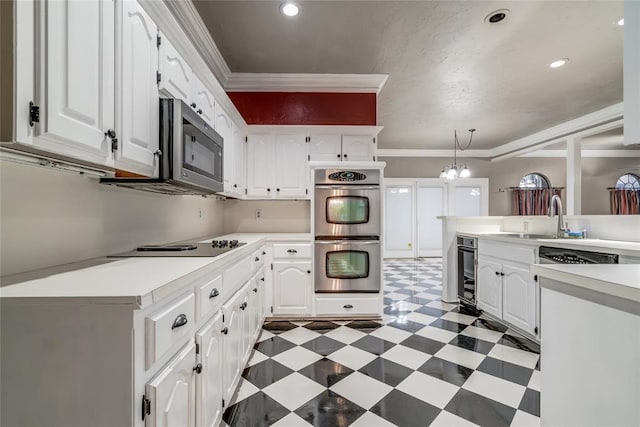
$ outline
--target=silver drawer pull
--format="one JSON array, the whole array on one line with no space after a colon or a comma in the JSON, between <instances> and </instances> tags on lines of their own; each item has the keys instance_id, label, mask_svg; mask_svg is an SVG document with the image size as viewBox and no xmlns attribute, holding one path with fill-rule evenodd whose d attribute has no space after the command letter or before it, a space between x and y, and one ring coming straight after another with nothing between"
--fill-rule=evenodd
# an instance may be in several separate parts
<instances>
[{"instance_id":1,"label":"silver drawer pull","mask_svg":"<svg viewBox=\"0 0 640 427\"><path fill-rule=\"evenodd\" d=\"M217 288L213 288L209 296L209 299L215 298L215 297L219 296L219 290L218 292Z\"/></svg>"},{"instance_id":2,"label":"silver drawer pull","mask_svg":"<svg viewBox=\"0 0 640 427\"><path fill-rule=\"evenodd\" d=\"M343 306L345 309L352 309L353 307L353 305L349 304L347 304Z\"/></svg>"},{"instance_id":3,"label":"silver drawer pull","mask_svg":"<svg viewBox=\"0 0 640 427\"><path fill-rule=\"evenodd\" d=\"M288 248L287 253L294 254L298 253L297 252L297 250L293 249L289 249Z\"/></svg>"},{"instance_id":4,"label":"silver drawer pull","mask_svg":"<svg viewBox=\"0 0 640 427\"><path fill-rule=\"evenodd\" d=\"M172 330L183 326L187 324L188 320L186 315L185 314L181 314L177 316L177 317L174 321L171 328Z\"/></svg>"}]
</instances>

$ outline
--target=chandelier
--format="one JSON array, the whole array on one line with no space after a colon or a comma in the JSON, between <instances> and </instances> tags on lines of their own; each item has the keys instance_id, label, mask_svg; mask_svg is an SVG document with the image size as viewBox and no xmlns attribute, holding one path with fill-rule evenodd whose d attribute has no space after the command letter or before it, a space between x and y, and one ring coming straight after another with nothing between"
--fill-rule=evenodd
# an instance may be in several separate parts
<instances>
[{"instance_id":1,"label":"chandelier","mask_svg":"<svg viewBox=\"0 0 640 427\"><path fill-rule=\"evenodd\" d=\"M457 164L457 150L463 151L469 148L472 142L473 134L477 129L469 129L470 134L470 138L467 144L463 147L458 140L456 130L454 130L454 156L453 163L449 165L445 165L442 170L439 176L440 178L455 179L459 177L464 178L470 177L470 172L467 167L466 163L462 164Z\"/></svg>"}]
</instances>

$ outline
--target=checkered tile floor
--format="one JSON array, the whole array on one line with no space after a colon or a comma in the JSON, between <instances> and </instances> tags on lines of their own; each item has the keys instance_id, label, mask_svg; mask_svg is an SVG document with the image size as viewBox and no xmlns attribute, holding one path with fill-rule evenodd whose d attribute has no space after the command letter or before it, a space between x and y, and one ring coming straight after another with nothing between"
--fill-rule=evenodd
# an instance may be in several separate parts
<instances>
[{"instance_id":1,"label":"checkered tile floor","mask_svg":"<svg viewBox=\"0 0 640 427\"><path fill-rule=\"evenodd\" d=\"M225 411L223 419L230 426L377 426L466 426L539 425L540 376L539 365L539 346L497 323L441 301L441 259L429 260L386 260L384 266L384 316L381 322L362 321L340 322L271 322L265 324L240 384L233 404Z\"/></svg>"}]
</instances>

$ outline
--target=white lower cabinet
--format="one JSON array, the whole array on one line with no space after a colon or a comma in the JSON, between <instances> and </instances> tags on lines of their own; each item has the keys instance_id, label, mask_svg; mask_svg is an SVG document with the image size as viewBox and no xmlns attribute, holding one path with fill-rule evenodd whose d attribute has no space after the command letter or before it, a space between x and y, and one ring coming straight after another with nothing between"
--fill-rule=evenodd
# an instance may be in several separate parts
<instances>
[{"instance_id":1,"label":"white lower cabinet","mask_svg":"<svg viewBox=\"0 0 640 427\"><path fill-rule=\"evenodd\" d=\"M240 306L244 301L244 297L243 292L239 291L222 307L224 322L223 332L224 336L223 341L223 352L224 356L223 365L224 390L223 394L226 401L230 400L235 389L242 367L242 357L243 331Z\"/></svg>"},{"instance_id":2,"label":"white lower cabinet","mask_svg":"<svg viewBox=\"0 0 640 427\"><path fill-rule=\"evenodd\" d=\"M168 364L165 368L158 373L146 386L147 405L146 422L146 427L177 426L191 427L195 426L195 387L196 369L194 365L195 357L195 345L191 340Z\"/></svg>"},{"instance_id":3,"label":"white lower cabinet","mask_svg":"<svg viewBox=\"0 0 640 427\"><path fill-rule=\"evenodd\" d=\"M313 279L311 261L291 261L273 261L273 290L274 294L273 315L310 315L312 311Z\"/></svg>"},{"instance_id":4,"label":"white lower cabinet","mask_svg":"<svg viewBox=\"0 0 640 427\"><path fill-rule=\"evenodd\" d=\"M502 314L502 279L501 275L502 267L500 263L487 260L479 257L477 269L477 293L476 297L478 307L486 312L495 316L501 318Z\"/></svg>"},{"instance_id":5,"label":"white lower cabinet","mask_svg":"<svg viewBox=\"0 0 640 427\"><path fill-rule=\"evenodd\" d=\"M532 336L537 336L539 317L537 311L536 297L539 287L530 270L531 263L535 262L535 248L530 246L524 246L491 242L480 240L479 249L477 279L477 304L480 309Z\"/></svg>"},{"instance_id":6,"label":"white lower cabinet","mask_svg":"<svg viewBox=\"0 0 640 427\"><path fill-rule=\"evenodd\" d=\"M223 403L223 393L224 389L222 364L223 358L223 328L222 313L219 312L196 333L197 359L197 366L200 366L201 372L196 377L196 426L201 427L216 427L220 422L222 417Z\"/></svg>"}]
</instances>

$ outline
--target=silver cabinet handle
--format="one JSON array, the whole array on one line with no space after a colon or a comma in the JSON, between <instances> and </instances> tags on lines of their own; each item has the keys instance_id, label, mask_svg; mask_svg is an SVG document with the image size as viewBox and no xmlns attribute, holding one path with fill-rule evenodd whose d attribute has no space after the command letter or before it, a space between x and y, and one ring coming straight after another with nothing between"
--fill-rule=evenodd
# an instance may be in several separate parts
<instances>
[{"instance_id":1,"label":"silver cabinet handle","mask_svg":"<svg viewBox=\"0 0 640 427\"><path fill-rule=\"evenodd\" d=\"M174 321L171 328L172 330L183 326L187 324L188 320L186 315L185 314L181 314L177 316L177 317Z\"/></svg>"},{"instance_id":2,"label":"silver cabinet handle","mask_svg":"<svg viewBox=\"0 0 640 427\"><path fill-rule=\"evenodd\" d=\"M297 252L297 250L293 249L289 249L288 248L287 253L294 254L298 253Z\"/></svg>"}]
</instances>

